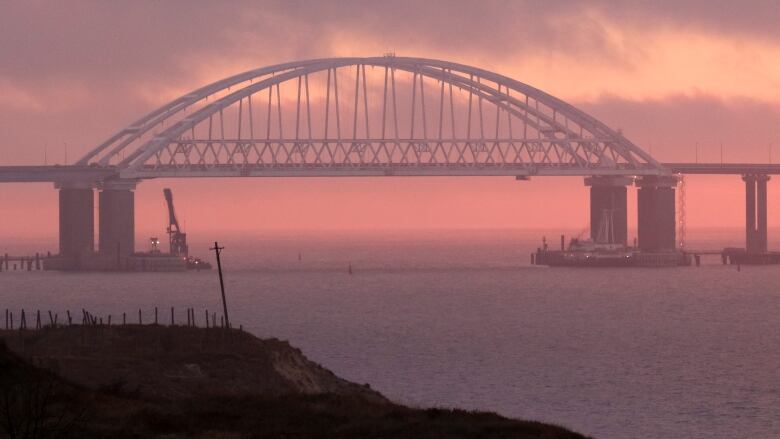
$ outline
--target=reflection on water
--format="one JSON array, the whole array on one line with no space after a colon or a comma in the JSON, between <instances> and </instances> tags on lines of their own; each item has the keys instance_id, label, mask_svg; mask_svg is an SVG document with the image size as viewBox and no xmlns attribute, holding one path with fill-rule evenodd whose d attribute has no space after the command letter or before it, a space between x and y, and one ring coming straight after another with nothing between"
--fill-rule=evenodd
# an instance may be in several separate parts
<instances>
[{"instance_id":1,"label":"reflection on water","mask_svg":"<svg viewBox=\"0 0 780 439\"><path fill-rule=\"evenodd\" d=\"M553 422L602 438L668 437L704 438L769 437L780 435L780 379L776 371L780 355L780 267L743 267L741 272L719 265L719 258L706 259L702 268L634 269L552 269L526 266L537 236L500 232L375 235L292 235L280 238L219 240L225 244L226 285L232 320L259 335L288 339L309 356L347 379L367 383L397 401L420 406L439 405L492 410L511 416ZM138 308L177 307L185 320L185 307L219 310L217 273L125 274L0 273L0 307L59 311L89 309L96 314L136 312ZM717 235L696 245L713 248L740 242L737 234L719 242ZM354 274L346 272L351 262Z\"/></svg>"}]
</instances>

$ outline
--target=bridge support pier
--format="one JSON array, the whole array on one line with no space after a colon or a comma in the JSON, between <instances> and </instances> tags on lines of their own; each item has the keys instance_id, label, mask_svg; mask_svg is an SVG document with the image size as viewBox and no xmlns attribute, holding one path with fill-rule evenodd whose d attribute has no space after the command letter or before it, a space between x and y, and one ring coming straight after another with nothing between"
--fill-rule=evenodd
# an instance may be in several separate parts
<instances>
[{"instance_id":1,"label":"bridge support pier","mask_svg":"<svg viewBox=\"0 0 780 439\"><path fill-rule=\"evenodd\" d=\"M585 185L590 187L590 229L591 237L594 241L600 238L602 242L627 244L627 186L633 183L630 177L598 177L594 176L585 178ZM600 230L604 224L605 217L611 219L612 234L607 233L607 236L600 236Z\"/></svg>"},{"instance_id":2,"label":"bridge support pier","mask_svg":"<svg viewBox=\"0 0 780 439\"><path fill-rule=\"evenodd\" d=\"M77 269L82 266L82 262L94 252L94 197L93 190L90 185L74 185L59 185L59 254L65 261L64 268Z\"/></svg>"},{"instance_id":3,"label":"bridge support pier","mask_svg":"<svg viewBox=\"0 0 780 439\"><path fill-rule=\"evenodd\" d=\"M638 211L638 246L640 250L649 252L668 251L676 249L675 187L677 183L677 178L672 176L647 176L637 179L638 193L637 197Z\"/></svg>"},{"instance_id":4,"label":"bridge support pier","mask_svg":"<svg viewBox=\"0 0 780 439\"><path fill-rule=\"evenodd\" d=\"M761 254L766 253L768 248L767 217L767 183L770 177L763 174L747 174L742 177L745 182L746 188L746 251L750 254Z\"/></svg>"},{"instance_id":5,"label":"bridge support pier","mask_svg":"<svg viewBox=\"0 0 780 439\"><path fill-rule=\"evenodd\" d=\"M118 182L104 183L99 195L99 252L102 257L113 261L110 265L118 269L124 268L126 264L126 258L134 253L134 190L136 185L136 181L120 181Z\"/></svg>"}]
</instances>

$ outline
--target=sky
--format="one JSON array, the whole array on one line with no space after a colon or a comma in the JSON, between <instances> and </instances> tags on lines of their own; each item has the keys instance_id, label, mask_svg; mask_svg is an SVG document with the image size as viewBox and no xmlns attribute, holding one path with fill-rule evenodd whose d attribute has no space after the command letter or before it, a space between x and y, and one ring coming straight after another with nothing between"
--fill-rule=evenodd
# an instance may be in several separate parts
<instances>
[{"instance_id":1,"label":"sky","mask_svg":"<svg viewBox=\"0 0 780 439\"><path fill-rule=\"evenodd\" d=\"M0 165L70 163L143 114L202 85L245 70L293 60L341 56L377 56L390 51L402 56L444 59L492 70L536 87L573 104L617 129L660 161L694 161L697 147L699 161L758 162L780 161L780 8L775 1L666 0L640 1L375 1L84 1L0 1ZM178 210L191 234L213 235L223 231L258 233L300 229L311 230L554 228L581 229L587 226L587 192L581 178L538 178L522 183L510 178L339 178L180 180L146 181L136 189L136 216L138 241L151 234L162 234L166 217L161 188L173 188ZM52 237L57 235L57 194L50 183L0 186L0 238ZM744 226L744 189L738 176L724 177L687 177L687 228ZM780 185L776 179L770 181L769 225L780 228L780 204L775 202Z\"/></svg>"}]
</instances>

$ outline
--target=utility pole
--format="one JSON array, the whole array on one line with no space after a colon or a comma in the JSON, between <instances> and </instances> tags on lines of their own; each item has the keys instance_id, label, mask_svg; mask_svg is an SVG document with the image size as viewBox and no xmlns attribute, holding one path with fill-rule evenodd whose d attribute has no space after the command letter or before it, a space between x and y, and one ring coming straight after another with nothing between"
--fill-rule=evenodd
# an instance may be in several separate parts
<instances>
[{"instance_id":1,"label":"utility pole","mask_svg":"<svg viewBox=\"0 0 780 439\"><path fill-rule=\"evenodd\" d=\"M215 251L218 268L223 308L224 317L225 321L225 327L229 329L230 327L226 302L225 290L224 288L223 275L221 265L220 254L224 247L219 247L216 240L214 247L209 249Z\"/></svg>"}]
</instances>

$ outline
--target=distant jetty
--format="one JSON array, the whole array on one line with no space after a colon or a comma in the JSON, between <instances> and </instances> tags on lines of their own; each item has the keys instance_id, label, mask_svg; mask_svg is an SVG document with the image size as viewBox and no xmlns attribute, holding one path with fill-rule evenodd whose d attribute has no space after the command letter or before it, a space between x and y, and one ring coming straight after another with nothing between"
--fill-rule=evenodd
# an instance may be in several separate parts
<instances>
[{"instance_id":1,"label":"distant jetty","mask_svg":"<svg viewBox=\"0 0 780 439\"><path fill-rule=\"evenodd\" d=\"M393 403L366 384L362 385L345 380L306 358L301 351L280 340L258 338L240 330L149 325L89 326L74 325L33 330L0 330L0 382L1 402L0 429L7 431L29 425L67 437L290 437L303 438L326 437L406 437L579 438L583 436L553 425L508 419L495 414L445 409L412 409Z\"/></svg>"}]
</instances>

